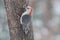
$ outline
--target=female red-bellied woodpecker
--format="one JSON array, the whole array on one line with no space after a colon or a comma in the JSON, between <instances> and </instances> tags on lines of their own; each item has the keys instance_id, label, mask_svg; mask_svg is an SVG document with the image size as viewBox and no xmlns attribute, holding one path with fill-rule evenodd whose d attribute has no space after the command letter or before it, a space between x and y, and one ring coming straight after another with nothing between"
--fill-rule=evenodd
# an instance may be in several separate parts
<instances>
[{"instance_id":1,"label":"female red-bellied woodpecker","mask_svg":"<svg viewBox=\"0 0 60 40\"><path fill-rule=\"evenodd\" d=\"M27 6L25 7L26 11L23 13L22 14L20 20L21 23L23 27L22 27L25 34L27 34L29 32L29 28L31 20L32 8L31 6Z\"/></svg>"}]
</instances>

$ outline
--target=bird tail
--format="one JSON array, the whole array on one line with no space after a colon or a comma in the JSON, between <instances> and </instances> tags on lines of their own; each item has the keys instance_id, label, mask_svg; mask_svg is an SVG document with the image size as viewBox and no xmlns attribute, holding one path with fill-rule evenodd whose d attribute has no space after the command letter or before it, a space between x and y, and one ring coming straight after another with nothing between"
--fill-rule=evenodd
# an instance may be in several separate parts
<instances>
[{"instance_id":1,"label":"bird tail","mask_svg":"<svg viewBox=\"0 0 60 40\"><path fill-rule=\"evenodd\" d=\"M23 30L25 34L27 34L29 30L29 27L27 25L23 25Z\"/></svg>"}]
</instances>

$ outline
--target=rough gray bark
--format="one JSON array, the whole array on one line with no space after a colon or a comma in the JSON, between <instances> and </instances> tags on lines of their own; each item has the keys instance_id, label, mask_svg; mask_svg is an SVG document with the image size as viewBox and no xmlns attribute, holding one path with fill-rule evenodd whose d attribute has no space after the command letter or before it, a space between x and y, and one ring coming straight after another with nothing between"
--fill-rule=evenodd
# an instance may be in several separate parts
<instances>
[{"instance_id":1,"label":"rough gray bark","mask_svg":"<svg viewBox=\"0 0 60 40\"><path fill-rule=\"evenodd\" d=\"M26 0L4 0L4 2L7 14L8 22L10 35L10 40L34 40L33 37L33 33L31 24L30 26L30 30L28 34L26 36L24 33L22 29L22 25L21 25L19 20L21 15L25 10L22 6L26 3Z\"/></svg>"}]
</instances>

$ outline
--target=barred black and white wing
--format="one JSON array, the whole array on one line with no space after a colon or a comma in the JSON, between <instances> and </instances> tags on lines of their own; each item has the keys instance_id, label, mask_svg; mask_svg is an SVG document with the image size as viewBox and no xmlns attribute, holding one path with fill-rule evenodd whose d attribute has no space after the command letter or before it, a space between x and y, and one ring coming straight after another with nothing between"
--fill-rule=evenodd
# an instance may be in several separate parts
<instances>
[{"instance_id":1,"label":"barred black and white wing","mask_svg":"<svg viewBox=\"0 0 60 40\"><path fill-rule=\"evenodd\" d=\"M30 22L31 20L31 16L29 15L24 15L23 17L22 15L21 21L22 19L22 23L23 29L26 35L28 33L29 29Z\"/></svg>"}]
</instances>

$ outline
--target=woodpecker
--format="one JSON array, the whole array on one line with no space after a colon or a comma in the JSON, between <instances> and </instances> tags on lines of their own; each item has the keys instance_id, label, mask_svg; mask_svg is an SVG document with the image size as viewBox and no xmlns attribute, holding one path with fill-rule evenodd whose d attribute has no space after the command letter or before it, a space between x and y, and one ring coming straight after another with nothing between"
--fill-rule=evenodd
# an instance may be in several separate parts
<instances>
[{"instance_id":1,"label":"woodpecker","mask_svg":"<svg viewBox=\"0 0 60 40\"><path fill-rule=\"evenodd\" d=\"M31 6L27 6L25 7L26 11L23 13L22 14L20 19L20 23L21 22L24 33L27 34L29 31L30 30L29 27L31 20L32 11L32 7Z\"/></svg>"}]
</instances>

